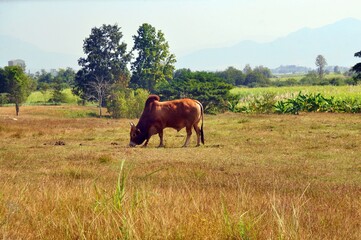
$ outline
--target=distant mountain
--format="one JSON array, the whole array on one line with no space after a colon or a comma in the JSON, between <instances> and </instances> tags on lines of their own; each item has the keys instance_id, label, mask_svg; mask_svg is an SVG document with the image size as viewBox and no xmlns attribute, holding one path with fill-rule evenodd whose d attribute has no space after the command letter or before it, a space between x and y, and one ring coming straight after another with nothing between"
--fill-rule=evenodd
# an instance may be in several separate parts
<instances>
[{"instance_id":1,"label":"distant mountain","mask_svg":"<svg viewBox=\"0 0 361 240\"><path fill-rule=\"evenodd\" d=\"M273 69L270 69L272 73L273 74L277 75L288 74L304 74L309 72L313 70L316 70L316 66L313 68L304 67L300 66L292 65L282 65L278 67ZM326 66L325 70L329 72L333 72L344 73L350 70L351 69L347 67L337 66L333 66L329 65L327 66Z\"/></svg>"},{"instance_id":2,"label":"distant mountain","mask_svg":"<svg viewBox=\"0 0 361 240\"><path fill-rule=\"evenodd\" d=\"M77 65L77 61L80 56L71 55L67 54L59 53L48 52L41 49L36 46L31 44L8 36L0 35L0 67L8 66L8 60L20 59L24 60L26 64L26 70L33 72L43 69L47 70L70 67L75 68Z\"/></svg>"},{"instance_id":3,"label":"distant mountain","mask_svg":"<svg viewBox=\"0 0 361 240\"><path fill-rule=\"evenodd\" d=\"M179 58L176 67L179 68L189 68L193 70L223 70L229 66L233 66L241 69L247 64L254 66L262 65L271 68L275 68L281 65L295 65L315 68L315 58L320 54L324 56L327 61L328 65L349 67L354 65L359 59L354 58L354 53L361 50L361 21L356 19L349 18L315 29L305 28L290 34L286 36L267 43L259 43L252 41L243 41L231 47L200 50L186 56Z\"/></svg>"}]
</instances>

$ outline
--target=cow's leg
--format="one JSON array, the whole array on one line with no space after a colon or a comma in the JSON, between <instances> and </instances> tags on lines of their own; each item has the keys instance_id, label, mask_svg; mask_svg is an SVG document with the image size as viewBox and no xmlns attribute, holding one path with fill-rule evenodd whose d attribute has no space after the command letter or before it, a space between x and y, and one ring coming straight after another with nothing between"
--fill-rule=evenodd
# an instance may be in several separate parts
<instances>
[{"instance_id":1,"label":"cow's leg","mask_svg":"<svg viewBox=\"0 0 361 240\"><path fill-rule=\"evenodd\" d=\"M187 137L185 142L183 146L184 147L188 147L192 133L192 126L188 127L187 125L186 127Z\"/></svg>"},{"instance_id":2,"label":"cow's leg","mask_svg":"<svg viewBox=\"0 0 361 240\"><path fill-rule=\"evenodd\" d=\"M145 148L145 146L146 148L149 141L149 137L147 140L146 138L146 142L141 146Z\"/></svg>"},{"instance_id":3,"label":"cow's leg","mask_svg":"<svg viewBox=\"0 0 361 240\"><path fill-rule=\"evenodd\" d=\"M159 133L158 134L160 139L160 143L158 147L164 147L165 146L163 140L163 130L159 130Z\"/></svg>"},{"instance_id":4,"label":"cow's leg","mask_svg":"<svg viewBox=\"0 0 361 240\"><path fill-rule=\"evenodd\" d=\"M201 138L200 134L200 130L198 126L198 124L194 124L196 125L193 125L195 131L197 135L197 146L196 144L197 147L200 146L200 138Z\"/></svg>"}]
</instances>

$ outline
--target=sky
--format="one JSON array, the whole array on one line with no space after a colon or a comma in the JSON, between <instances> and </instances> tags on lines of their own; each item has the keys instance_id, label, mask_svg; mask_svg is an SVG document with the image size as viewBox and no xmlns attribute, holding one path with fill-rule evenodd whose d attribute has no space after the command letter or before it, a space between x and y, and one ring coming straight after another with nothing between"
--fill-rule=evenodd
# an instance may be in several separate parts
<instances>
[{"instance_id":1,"label":"sky","mask_svg":"<svg viewBox=\"0 0 361 240\"><path fill-rule=\"evenodd\" d=\"M118 24L123 34L123 41L128 44L128 51L133 45L132 37L136 32L141 24L148 23L165 34L165 37L169 44L171 52L180 57L200 49L230 46L244 40L253 40L259 42L267 42L303 28L316 28L350 17L361 19L360 11L361 7L361 0L237 0L131 0L88 0L36 0L0 0L0 35L10 36L35 45L46 51L72 54L81 56L83 52L82 47L84 39L89 36L92 27L99 27L103 24Z\"/></svg>"}]
</instances>

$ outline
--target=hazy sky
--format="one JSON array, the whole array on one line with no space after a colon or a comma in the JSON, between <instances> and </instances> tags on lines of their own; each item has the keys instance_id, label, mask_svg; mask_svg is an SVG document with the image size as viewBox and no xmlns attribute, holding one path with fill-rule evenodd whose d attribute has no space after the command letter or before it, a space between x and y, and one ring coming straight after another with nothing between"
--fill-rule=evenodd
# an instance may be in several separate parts
<instances>
[{"instance_id":1,"label":"hazy sky","mask_svg":"<svg viewBox=\"0 0 361 240\"><path fill-rule=\"evenodd\" d=\"M64 1L54 0L18 0L4 1L0 0L0 34L14 37L33 44L47 51L58 52L81 55L83 40L89 36L92 27L116 23L120 26L129 50L133 45L132 37L142 23L149 23L157 29L163 32L172 52L178 57L196 50L204 48L229 46L243 40L255 40L261 42L269 41L278 38L305 27L315 28L334 22L343 18L350 17L361 19L361 0L355 0L224 0L184 0L107 0L103 1L69 0Z\"/></svg>"}]
</instances>

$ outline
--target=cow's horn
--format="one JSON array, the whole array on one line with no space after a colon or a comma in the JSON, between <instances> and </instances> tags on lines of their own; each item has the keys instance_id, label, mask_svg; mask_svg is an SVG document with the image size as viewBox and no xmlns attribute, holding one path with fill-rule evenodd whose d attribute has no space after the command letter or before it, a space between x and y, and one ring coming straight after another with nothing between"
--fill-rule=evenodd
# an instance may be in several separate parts
<instances>
[{"instance_id":1,"label":"cow's horn","mask_svg":"<svg viewBox=\"0 0 361 240\"><path fill-rule=\"evenodd\" d=\"M132 122L129 122L130 126L133 127L136 125Z\"/></svg>"}]
</instances>

